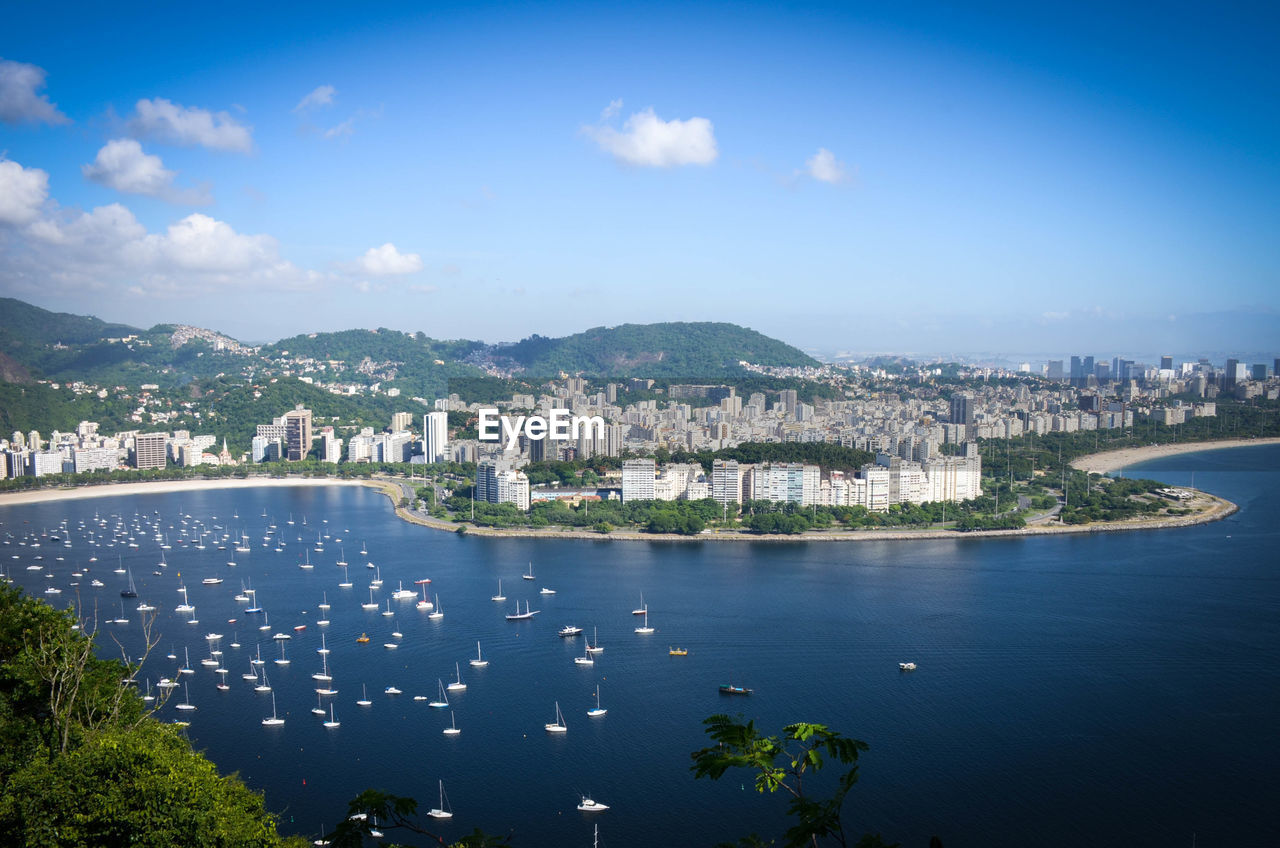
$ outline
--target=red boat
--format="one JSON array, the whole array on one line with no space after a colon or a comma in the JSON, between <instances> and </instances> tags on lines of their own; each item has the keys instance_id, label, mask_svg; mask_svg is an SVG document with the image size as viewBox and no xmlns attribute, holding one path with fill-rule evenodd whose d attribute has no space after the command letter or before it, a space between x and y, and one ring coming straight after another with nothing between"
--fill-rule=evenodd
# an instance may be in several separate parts
<instances>
[{"instance_id":1,"label":"red boat","mask_svg":"<svg viewBox=\"0 0 1280 848\"><path fill-rule=\"evenodd\" d=\"M417 585L422 585L429 584L432 582L430 578L424 578L413 581Z\"/></svg>"},{"instance_id":2,"label":"red boat","mask_svg":"<svg viewBox=\"0 0 1280 848\"><path fill-rule=\"evenodd\" d=\"M305 624L301 624L294 627L294 631L297 632L303 631L307 628Z\"/></svg>"}]
</instances>

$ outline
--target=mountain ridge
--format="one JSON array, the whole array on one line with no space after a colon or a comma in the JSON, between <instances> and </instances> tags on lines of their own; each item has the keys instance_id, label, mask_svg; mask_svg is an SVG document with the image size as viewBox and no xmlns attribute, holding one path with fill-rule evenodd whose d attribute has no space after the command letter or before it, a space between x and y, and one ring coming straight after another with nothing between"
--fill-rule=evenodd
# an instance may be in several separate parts
<instances>
[{"instance_id":1,"label":"mountain ridge","mask_svg":"<svg viewBox=\"0 0 1280 848\"><path fill-rule=\"evenodd\" d=\"M403 372L416 378L403 388L415 393L438 391L449 377L502 373L532 377L553 376L561 372L593 376L709 379L741 372L740 361L773 366L815 366L821 363L798 348L751 329L726 322L661 322L596 327L562 337L532 335L513 343L434 339L421 332L357 329L299 334L257 347L252 353L237 351L243 365L264 366L287 357L344 363L344 367L388 374L395 380ZM130 379L153 373L156 381L182 383L225 370L221 356L201 362L205 353L218 352L204 337L187 338L182 344L169 343L178 324L160 323L148 329L106 322L95 317L53 312L14 298L0 298L0 353L7 357L8 372L52 379L77 379L98 376ZM234 338L210 328L207 334Z\"/></svg>"}]
</instances>

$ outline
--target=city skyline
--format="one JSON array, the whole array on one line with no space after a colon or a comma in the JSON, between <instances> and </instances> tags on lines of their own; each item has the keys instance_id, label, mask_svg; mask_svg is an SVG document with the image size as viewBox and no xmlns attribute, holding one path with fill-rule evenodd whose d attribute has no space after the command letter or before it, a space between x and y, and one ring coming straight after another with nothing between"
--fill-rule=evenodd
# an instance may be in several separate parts
<instances>
[{"instance_id":1,"label":"city skyline","mask_svg":"<svg viewBox=\"0 0 1280 848\"><path fill-rule=\"evenodd\" d=\"M559 3L535 7L470 6L365 13L334 6L307 17L271 8L209 21L197 13L82 10L57 21L33 8L14 11L0 50L0 291L45 307L134 324L191 323L261 342L300 332L380 326L495 342L627 323L709 320L736 322L814 352L1266 353L1280 334L1273 298L1280 122L1269 105L1278 74L1265 49L1277 25L1272 9L1235 9L1228 18L1203 5L1156 17L1133 10L992 8L964 16L940 6L878 7L657 6L638 13Z\"/></svg>"}]
</instances>

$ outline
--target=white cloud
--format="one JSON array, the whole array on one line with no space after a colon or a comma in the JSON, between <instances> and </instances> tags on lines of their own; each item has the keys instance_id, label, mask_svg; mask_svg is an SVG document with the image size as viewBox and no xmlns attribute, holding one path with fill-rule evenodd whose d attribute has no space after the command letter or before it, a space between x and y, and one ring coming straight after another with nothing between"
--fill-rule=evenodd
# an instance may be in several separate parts
<instances>
[{"instance_id":1,"label":"white cloud","mask_svg":"<svg viewBox=\"0 0 1280 848\"><path fill-rule=\"evenodd\" d=\"M83 175L90 180L125 193L146 195L174 202L200 204L210 202L206 193L190 190L178 190L173 184L175 172L165 169L159 156L145 153L139 143L132 139L117 139L108 142L98 153L94 163L81 166Z\"/></svg>"},{"instance_id":2,"label":"white cloud","mask_svg":"<svg viewBox=\"0 0 1280 848\"><path fill-rule=\"evenodd\" d=\"M71 122L46 97L48 96L35 93L45 85L45 72L43 68L30 64L0 59L0 121L13 124L28 122L38 123L43 122L55 125Z\"/></svg>"},{"instance_id":3,"label":"white cloud","mask_svg":"<svg viewBox=\"0 0 1280 848\"><path fill-rule=\"evenodd\" d=\"M849 177L844 163L837 160L833 153L825 148L819 148L817 152L806 161L806 173L814 179L831 184L839 184L847 181Z\"/></svg>"},{"instance_id":4,"label":"white cloud","mask_svg":"<svg viewBox=\"0 0 1280 848\"><path fill-rule=\"evenodd\" d=\"M152 296L189 298L221 293L312 290L335 280L335 276L299 268L281 257L275 237L237 233L229 224L201 214L192 214L170 225L163 233L150 233L122 204L111 204L88 211L62 210L38 219L25 228L26 238L0 241L0 287L10 292L73 295L87 291L108 289Z\"/></svg>"},{"instance_id":5,"label":"white cloud","mask_svg":"<svg viewBox=\"0 0 1280 848\"><path fill-rule=\"evenodd\" d=\"M717 158L718 152L712 124L708 119L696 117L685 120L673 119L665 122L650 108L629 116L620 131L612 127L603 125L583 127L583 131L604 150L625 164L653 167L668 167L680 165L709 165ZM621 101L614 101L603 111L602 116L612 117L621 107Z\"/></svg>"},{"instance_id":6,"label":"white cloud","mask_svg":"<svg viewBox=\"0 0 1280 848\"><path fill-rule=\"evenodd\" d=\"M331 85L320 85L302 98L292 111L296 113L315 107L332 105L337 89Z\"/></svg>"},{"instance_id":7,"label":"white cloud","mask_svg":"<svg viewBox=\"0 0 1280 848\"><path fill-rule=\"evenodd\" d=\"M48 195L48 173L38 168L25 168L17 162L0 159L0 224L23 225L31 223L38 218L42 207Z\"/></svg>"},{"instance_id":8,"label":"white cloud","mask_svg":"<svg viewBox=\"0 0 1280 848\"><path fill-rule=\"evenodd\" d=\"M602 123L610 120L620 113L623 103L623 99L613 99L601 113L600 120Z\"/></svg>"},{"instance_id":9,"label":"white cloud","mask_svg":"<svg viewBox=\"0 0 1280 848\"><path fill-rule=\"evenodd\" d=\"M251 129L239 123L226 111L215 113L194 107L184 107L163 98L142 99L137 102L130 126L134 133L185 146L199 145L211 149L248 153L253 149Z\"/></svg>"},{"instance_id":10,"label":"white cloud","mask_svg":"<svg viewBox=\"0 0 1280 848\"><path fill-rule=\"evenodd\" d=\"M396 275L416 272L422 270L423 264L420 255L413 253L401 254L392 243L388 242L380 247L371 248L359 259L358 266L363 272L375 276Z\"/></svg>"},{"instance_id":11,"label":"white cloud","mask_svg":"<svg viewBox=\"0 0 1280 848\"><path fill-rule=\"evenodd\" d=\"M328 129L323 132L323 137L329 139L350 136L354 131L354 126L355 118L354 116Z\"/></svg>"}]
</instances>

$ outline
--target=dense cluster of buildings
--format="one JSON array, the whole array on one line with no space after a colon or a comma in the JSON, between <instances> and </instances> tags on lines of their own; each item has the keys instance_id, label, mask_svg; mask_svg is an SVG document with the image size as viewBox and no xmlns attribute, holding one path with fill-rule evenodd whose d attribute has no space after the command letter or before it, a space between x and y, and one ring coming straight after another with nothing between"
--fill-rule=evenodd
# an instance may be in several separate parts
<instances>
[{"instance_id":1,"label":"dense cluster of buildings","mask_svg":"<svg viewBox=\"0 0 1280 848\"><path fill-rule=\"evenodd\" d=\"M894 505L967 500L981 495L981 462L976 443L969 442L961 456L936 458L923 462L884 452L852 474L832 469L825 478L820 466L800 463L740 463L735 460L714 460L710 475L704 475L702 466L672 463L659 468L652 458L625 459L621 476L621 497L624 502L639 500L714 499L724 507L739 506L754 499L808 506L859 506L879 513Z\"/></svg>"},{"instance_id":2,"label":"dense cluster of buildings","mask_svg":"<svg viewBox=\"0 0 1280 848\"><path fill-rule=\"evenodd\" d=\"M108 436L99 434L97 423L82 420L74 433L55 431L46 439L35 429L25 434L15 431L7 441L0 440L0 478L25 476L36 477L61 473L86 473L126 468L147 469L164 468L170 464L189 467L199 465L235 465L236 461L229 452L224 439L220 452L214 452L217 437L210 435L192 435L189 431L153 432L125 431Z\"/></svg>"}]
</instances>

